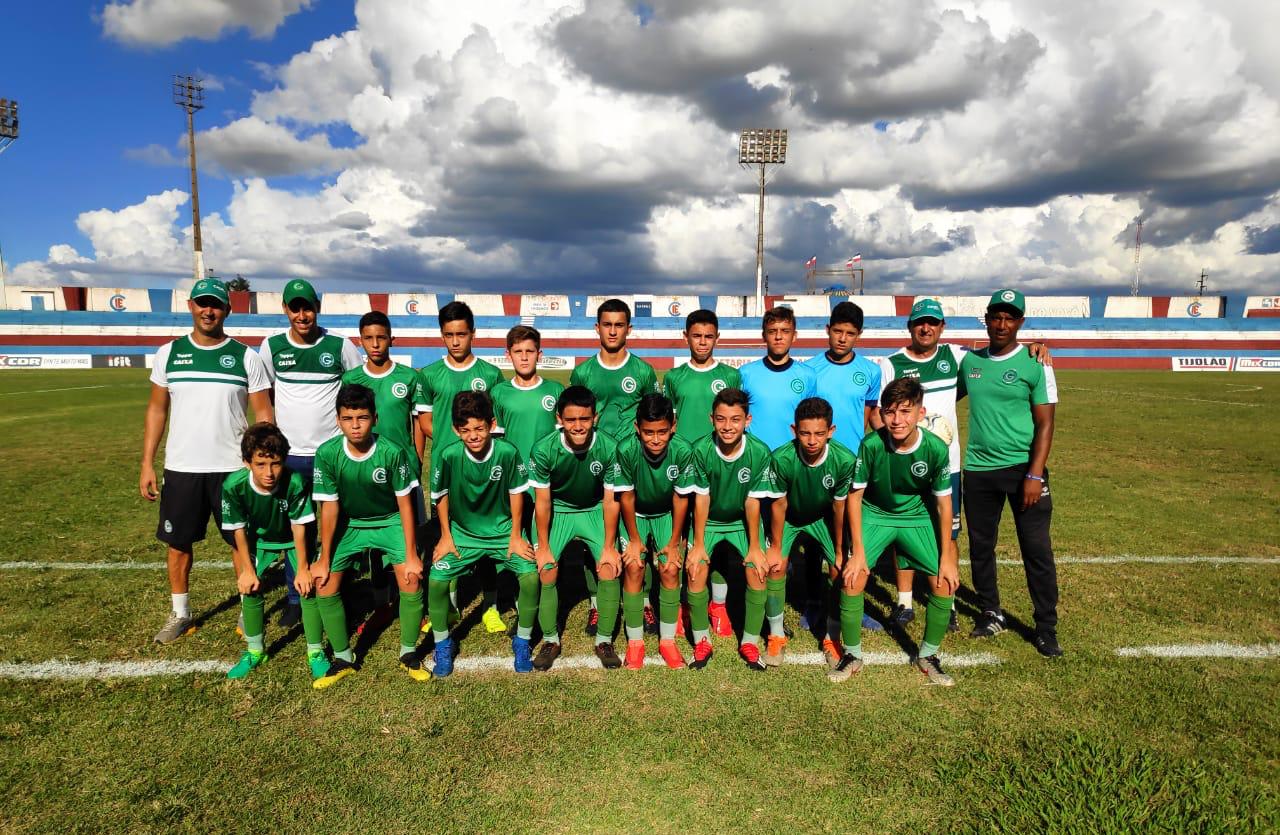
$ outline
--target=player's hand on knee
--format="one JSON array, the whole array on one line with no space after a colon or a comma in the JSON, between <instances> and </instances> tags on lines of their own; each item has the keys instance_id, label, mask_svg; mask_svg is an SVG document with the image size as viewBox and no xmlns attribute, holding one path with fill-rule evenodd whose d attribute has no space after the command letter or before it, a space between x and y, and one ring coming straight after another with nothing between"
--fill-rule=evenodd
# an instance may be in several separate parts
<instances>
[{"instance_id":1,"label":"player's hand on knee","mask_svg":"<svg viewBox=\"0 0 1280 835\"><path fill-rule=\"evenodd\" d=\"M405 577L409 584L414 585L422 578L424 571L424 567L422 561L415 555L407 557L404 564L404 571Z\"/></svg>"},{"instance_id":2,"label":"player's hand on knee","mask_svg":"<svg viewBox=\"0 0 1280 835\"><path fill-rule=\"evenodd\" d=\"M314 580L308 568L304 566L299 566L295 575L294 585L295 590L301 595L305 596L311 594L314 586Z\"/></svg>"},{"instance_id":3,"label":"player's hand on knee","mask_svg":"<svg viewBox=\"0 0 1280 835\"><path fill-rule=\"evenodd\" d=\"M251 594L257 592L260 586L260 582L256 574L251 570L248 569L238 573L237 578L237 585L238 589L241 594Z\"/></svg>"}]
</instances>

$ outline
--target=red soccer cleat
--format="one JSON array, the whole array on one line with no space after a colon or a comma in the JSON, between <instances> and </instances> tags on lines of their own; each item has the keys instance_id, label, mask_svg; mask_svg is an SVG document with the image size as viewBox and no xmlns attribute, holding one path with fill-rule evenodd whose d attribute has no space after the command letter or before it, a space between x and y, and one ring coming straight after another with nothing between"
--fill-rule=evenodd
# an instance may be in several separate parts
<instances>
[{"instance_id":1,"label":"red soccer cleat","mask_svg":"<svg viewBox=\"0 0 1280 835\"><path fill-rule=\"evenodd\" d=\"M708 608L708 612L713 634L722 637L730 637L734 635L733 627L728 614L725 604L712 602Z\"/></svg>"},{"instance_id":2,"label":"red soccer cleat","mask_svg":"<svg viewBox=\"0 0 1280 835\"><path fill-rule=\"evenodd\" d=\"M642 669L644 665L645 653L645 644L643 640L628 640L624 664L625 669L636 670Z\"/></svg>"},{"instance_id":3,"label":"red soccer cleat","mask_svg":"<svg viewBox=\"0 0 1280 835\"><path fill-rule=\"evenodd\" d=\"M659 644L659 653L669 669L681 669L685 667L686 663L682 655L673 640L662 640Z\"/></svg>"},{"instance_id":4,"label":"red soccer cleat","mask_svg":"<svg viewBox=\"0 0 1280 835\"><path fill-rule=\"evenodd\" d=\"M749 669L757 671L765 671L767 668L762 660L759 647L753 643L743 643L740 647L740 655L746 663Z\"/></svg>"},{"instance_id":5,"label":"red soccer cleat","mask_svg":"<svg viewBox=\"0 0 1280 835\"><path fill-rule=\"evenodd\" d=\"M704 638L694 646L693 660L689 665L691 669L701 669L705 668L713 655L713 647L708 639Z\"/></svg>"}]
</instances>

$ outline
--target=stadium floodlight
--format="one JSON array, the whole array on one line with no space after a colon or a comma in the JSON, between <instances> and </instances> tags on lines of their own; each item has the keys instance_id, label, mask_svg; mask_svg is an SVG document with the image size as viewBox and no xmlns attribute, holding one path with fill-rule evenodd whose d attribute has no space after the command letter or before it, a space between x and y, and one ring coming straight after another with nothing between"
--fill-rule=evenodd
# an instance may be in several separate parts
<instances>
[{"instance_id":1,"label":"stadium floodlight","mask_svg":"<svg viewBox=\"0 0 1280 835\"><path fill-rule=\"evenodd\" d=\"M739 149L739 165L744 166L759 166L758 191L758 228L756 252L756 272L755 295L757 316L763 313L764 291L764 217L766 174L768 165L785 165L788 136L788 129L745 129L741 131Z\"/></svg>"},{"instance_id":2,"label":"stadium floodlight","mask_svg":"<svg viewBox=\"0 0 1280 835\"><path fill-rule=\"evenodd\" d=\"M194 248L193 277L197 281L205 276L203 261L198 194L194 123L194 113L204 107L204 94L202 80L189 75L174 74L172 84L172 101L186 111L189 148Z\"/></svg>"},{"instance_id":3,"label":"stadium floodlight","mask_svg":"<svg viewBox=\"0 0 1280 835\"><path fill-rule=\"evenodd\" d=\"M0 153L17 139L19 134L18 102L14 100L0 98Z\"/></svg>"}]
</instances>

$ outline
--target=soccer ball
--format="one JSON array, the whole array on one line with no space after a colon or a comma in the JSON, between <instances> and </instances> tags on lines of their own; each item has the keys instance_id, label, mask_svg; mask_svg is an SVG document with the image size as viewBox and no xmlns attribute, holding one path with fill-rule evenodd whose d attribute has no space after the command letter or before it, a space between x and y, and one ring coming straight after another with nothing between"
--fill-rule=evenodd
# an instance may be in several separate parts
<instances>
[{"instance_id":1,"label":"soccer ball","mask_svg":"<svg viewBox=\"0 0 1280 835\"><path fill-rule=\"evenodd\" d=\"M935 413L928 413L919 421L919 426L923 427L931 432L942 440L947 446L951 444L954 438L954 431L948 419L944 415Z\"/></svg>"}]
</instances>

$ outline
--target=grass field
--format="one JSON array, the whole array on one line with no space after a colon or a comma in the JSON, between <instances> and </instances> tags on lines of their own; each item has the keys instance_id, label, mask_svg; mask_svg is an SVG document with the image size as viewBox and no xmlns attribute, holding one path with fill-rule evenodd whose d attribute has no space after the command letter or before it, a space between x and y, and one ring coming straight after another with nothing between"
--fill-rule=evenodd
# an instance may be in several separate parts
<instances>
[{"instance_id":1,"label":"grass field","mask_svg":"<svg viewBox=\"0 0 1280 835\"><path fill-rule=\"evenodd\" d=\"M639 831L969 832L1276 831L1280 824L1280 483L1280 376L1063 371L1054 452L1055 547L1060 557L1062 659L1047 662L1014 630L985 643L949 635L943 659L999 662L955 667L953 689L925 688L905 662L869 667L845 685L831 686L818 666L789 666L762 675L745 670L724 638L709 669L695 672L570 670L518 678L505 669L417 685L395 669L395 634L385 634L370 647L360 674L325 692L310 689L300 636L267 629L276 656L244 682L228 683L220 672L128 679L0 680L0 829L7 831L167 830L520 832ZM79 563L158 562L154 511L135 490L147 379L142 371L9 372L0 376L0 562ZM168 648L149 643L168 611L163 571L0 567L0 663L235 659L240 653L232 572L196 565L191 593L200 631ZM1121 656L1118 647L1217 643L1265 648L1263 658ZM1031 622L1021 568L1000 569L1005 607L1018 621ZM509 642L465 622L463 658L508 654ZM919 618L903 636L866 635L868 652L903 654L921 635ZM568 617L566 655L589 654L580 599ZM1130 557L1231 557L1229 561L1139 562ZM227 561L220 542L209 539L196 560ZM962 636L972 624L971 593L960 592ZM882 580L869 599L883 613L891 589ZM1011 526L1006 523L1000 556L1017 558ZM817 642L802 633L791 650L816 652Z\"/></svg>"}]
</instances>

